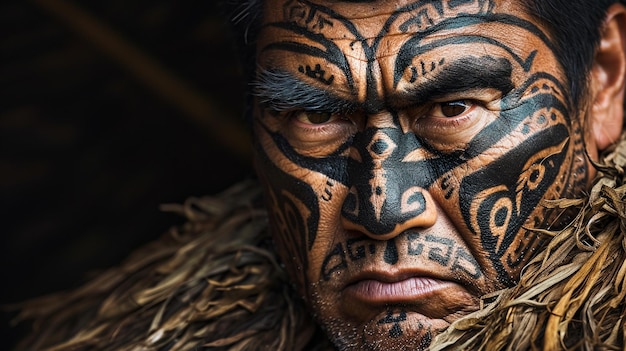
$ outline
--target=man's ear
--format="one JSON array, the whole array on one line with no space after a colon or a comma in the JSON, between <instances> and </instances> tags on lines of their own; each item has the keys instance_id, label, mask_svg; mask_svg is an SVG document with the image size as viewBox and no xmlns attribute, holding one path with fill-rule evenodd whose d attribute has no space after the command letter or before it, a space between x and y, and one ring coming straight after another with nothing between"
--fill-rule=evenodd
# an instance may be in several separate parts
<instances>
[{"instance_id":1,"label":"man's ear","mask_svg":"<svg viewBox=\"0 0 626 351\"><path fill-rule=\"evenodd\" d=\"M597 49L595 58L591 73L591 111L590 126L596 149L603 150L619 139L622 131L624 112L624 100L626 65L626 8L620 4L616 4L610 7L602 29L600 45Z\"/></svg>"}]
</instances>

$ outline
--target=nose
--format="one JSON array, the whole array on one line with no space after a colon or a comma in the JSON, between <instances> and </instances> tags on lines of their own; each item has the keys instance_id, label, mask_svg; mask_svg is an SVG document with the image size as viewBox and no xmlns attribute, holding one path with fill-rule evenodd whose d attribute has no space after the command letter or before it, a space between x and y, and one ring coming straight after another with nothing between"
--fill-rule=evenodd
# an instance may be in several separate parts
<instances>
[{"instance_id":1,"label":"nose","mask_svg":"<svg viewBox=\"0 0 626 351\"><path fill-rule=\"evenodd\" d=\"M421 147L413 133L403 133L400 128L388 127L384 128L369 128L354 139L348 171L350 183L350 190L342 205L342 224L346 230L357 231L377 240L389 240L411 228L429 227L435 224L437 217L437 208L426 187L428 177L425 162L417 162L408 156Z\"/></svg>"}]
</instances>

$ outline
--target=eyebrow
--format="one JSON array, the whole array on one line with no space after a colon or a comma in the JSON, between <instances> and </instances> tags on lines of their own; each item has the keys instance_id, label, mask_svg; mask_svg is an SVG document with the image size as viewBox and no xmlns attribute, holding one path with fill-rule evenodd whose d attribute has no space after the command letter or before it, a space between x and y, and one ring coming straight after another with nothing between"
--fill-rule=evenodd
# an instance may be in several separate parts
<instances>
[{"instance_id":1,"label":"eyebrow","mask_svg":"<svg viewBox=\"0 0 626 351\"><path fill-rule=\"evenodd\" d=\"M432 99L443 98L448 95L471 90L492 88L499 90L504 96L515 88L512 79L512 66L510 62L504 58L496 58L489 56L483 56L481 57L466 57L444 64L442 69L432 74L426 82L421 83L409 88L402 94L400 99L403 103L415 106L426 104Z\"/></svg>"},{"instance_id":2,"label":"eyebrow","mask_svg":"<svg viewBox=\"0 0 626 351\"><path fill-rule=\"evenodd\" d=\"M420 106L438 98L442 98L448 95L476 89L496 89L505 95L514 89L512 78L512 64L504 58L494 58L490 56L482 57L466 57L445 64L443 69L434 73L427 81L409 88L393 101L403 104L394 103L393 107L398 109L408 106ZM259 73L256 79L251 82L252 94L259 98L259 102L266 108L274 111L281 112L296 110L304 110L334 113L347 113L358 110L364 110L366 106L360 103L339 97L328 90L308 84L286 71L279 69L259 69Z\"/></svg>"},{"instance_id":3,"label":"eyebrow","mask_svg":"<svg viewBox=\"0 0 626 351\"><path fill-rule=\"evenodd\" d=\"M324 112L336 113L353 111L359 109L359 104L353 101L337 96L328 90L311 85L295 77L291 73L278 69L260 69L257 78L251 82L252 90L252 94L258 98L260 103L267 108L274 111L283 112L297 109Z\"/></svg>"}]
</instances>

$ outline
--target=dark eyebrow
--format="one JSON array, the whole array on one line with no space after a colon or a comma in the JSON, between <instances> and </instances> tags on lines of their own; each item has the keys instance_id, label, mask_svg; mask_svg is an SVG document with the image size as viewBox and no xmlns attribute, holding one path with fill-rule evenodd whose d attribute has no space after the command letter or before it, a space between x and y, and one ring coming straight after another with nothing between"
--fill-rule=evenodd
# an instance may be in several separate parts
<instances>
[{"instance_id":1,"label":"dark eyebrow","mask_svg":"<svg viewBox=\"0 0 626 351\"><path fill-rule=\"evenodd\" d=\"M482 57L466 57L444 64L442 69L433 73L426 82L418 84L408 89L401 95L403 102L412 105L417 106L425 104L434 99L443 98L448 95L476 89L485 89L487 88L499 90L503 96L513 90L514 86L512 80L512 66L510 62L504 58L494 58L490 56L484 56Z\"/></svg>"},{"instance_id":2,"label":"dark eyebrow","mask_svg":"<svg viewBox=\"0 0 626 351\"><path fill-rule=\"evenodd\" d=\"M344 113L353 111L358 108L357 103L337 96L325 89L310 85L285 71L277 69L272 69L268 70L260 69L256 79L251 83L252 87L252 92L263 106L271 110L281 112L293 110L306 110L322 112L339 113Z\"/></svg>"}]
</instances>

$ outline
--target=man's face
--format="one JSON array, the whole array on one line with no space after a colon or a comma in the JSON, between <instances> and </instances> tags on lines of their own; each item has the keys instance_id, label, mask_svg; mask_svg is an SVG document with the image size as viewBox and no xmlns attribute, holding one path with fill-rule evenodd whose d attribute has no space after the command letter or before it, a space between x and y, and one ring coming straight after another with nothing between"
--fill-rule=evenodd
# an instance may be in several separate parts
<instances>
[{"instance_id":1,"label":"man's face","mask_svg":"<svg viewBox=\"0 0 626 351\"><path fill-rule=\"evenodd\" d=\"M579 122L566 88L567 82L556 59L549 33L522 8L518 1L479 0L415 1L266 0L258 45L257 105L255 110L256 162L269 204L270 227L282 259L314 315L339 348L366 350L420 349L427 346L433 337L456 319L478 308L481 295L516 283L522 267L547 240L529 228L549 228L561 220L542 205L542 201L580 193L589 179Z\"/></svg>"}]
</instances>

